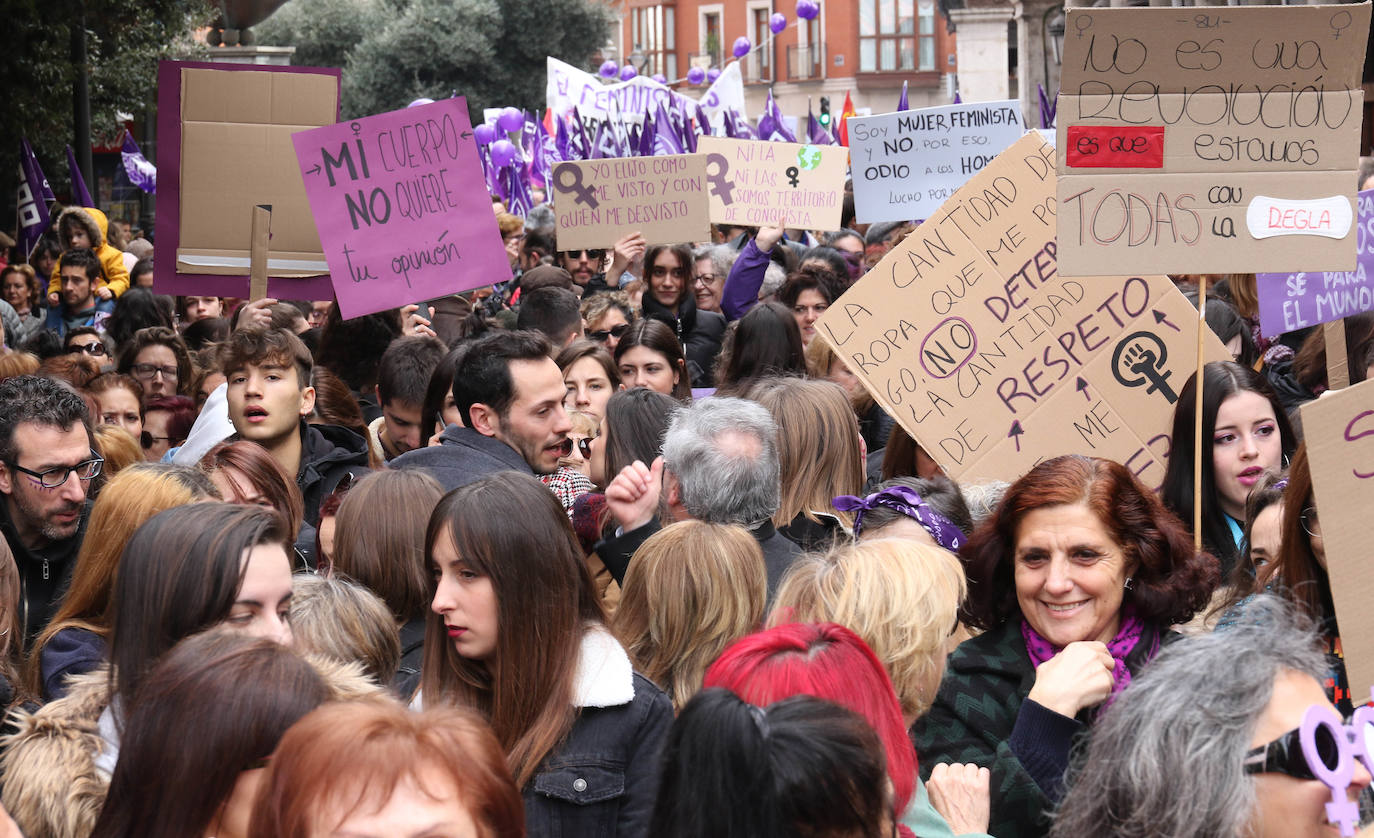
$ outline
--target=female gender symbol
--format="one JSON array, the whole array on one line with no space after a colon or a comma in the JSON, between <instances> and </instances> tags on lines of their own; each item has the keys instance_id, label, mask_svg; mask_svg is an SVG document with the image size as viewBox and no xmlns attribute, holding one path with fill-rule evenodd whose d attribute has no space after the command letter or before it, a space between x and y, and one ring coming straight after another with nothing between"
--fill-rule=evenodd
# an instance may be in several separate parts
<instances>
[{"instance_id":1,"label":"female gender symbol","mask_svg":"<svg viewBox=\"0 0 1374 838\"><path fill-rule=\"evenodd\" d=\"M560 167L555 175L555 182L559 189L565 192L574 193L574 202L584 204L590 209L596 209L599 205L593 188L583 184L583 171L575 165L565 165Z\"/></svg>"}]
</instances>

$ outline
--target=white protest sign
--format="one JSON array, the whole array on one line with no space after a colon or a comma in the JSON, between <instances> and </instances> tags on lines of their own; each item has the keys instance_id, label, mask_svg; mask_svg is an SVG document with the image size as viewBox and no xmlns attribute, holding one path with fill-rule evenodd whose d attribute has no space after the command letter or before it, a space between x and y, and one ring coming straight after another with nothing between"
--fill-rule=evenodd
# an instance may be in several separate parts
<instances>
[{"instance_id":1,"label":"white protest sign","mask_svg":"<svg viewBox=\"0 0 1374 838\"><path fill-rule=\"evenodd\" d=\"M851 117L848 121L856 215L859 222L902 221L929 217L953 192L1024 134L1017 100L1000 100L988 102L960 104L863 117Z\"/></svg>"},{"instance_id":2,"label":"white protest sign","mask_svg":"<svg viewBox=\"0 0 1374 838\"><path fill-rule=\"evenodd\" d=\"M732 62L703 94L699 102L647 77L638 76L626 82L604 83L598 77L549 56L547 60L547 107L559 118L567 118L575 107L583 120L617 120L636 125L642 124L646 113L655 113L661 103L669 110L680 105L685 106L690 117L695 117L695 108L699 104L714 123L721 121L724 109L731 109L741 116L746 113L743 84L737 62Z\"/></svg>"}]
</instances>

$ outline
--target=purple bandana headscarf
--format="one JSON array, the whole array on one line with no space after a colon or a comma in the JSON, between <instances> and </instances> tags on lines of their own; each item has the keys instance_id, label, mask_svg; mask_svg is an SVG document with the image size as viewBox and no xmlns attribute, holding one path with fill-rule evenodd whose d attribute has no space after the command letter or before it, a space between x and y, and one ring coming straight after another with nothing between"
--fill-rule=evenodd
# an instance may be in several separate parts
<instances>
[{"instance_id":1,"label":"purple bandana headscarf","mask_svg":"<svg viewBox=\"0 0 1374 838\"><path fill-rule=\"evenodd\" d=\"M833 499L832 504L839 511L855 511L854 530L857 535L862 529L862 519L865 512L878 507L885 507L901 513L913 519L924 528L939 545L955 553L967 538L964 532L956 525L925 502L915 490L905 486L894 486L861 498L851 495L842 495Z\"/></svg>"}]
</instances>

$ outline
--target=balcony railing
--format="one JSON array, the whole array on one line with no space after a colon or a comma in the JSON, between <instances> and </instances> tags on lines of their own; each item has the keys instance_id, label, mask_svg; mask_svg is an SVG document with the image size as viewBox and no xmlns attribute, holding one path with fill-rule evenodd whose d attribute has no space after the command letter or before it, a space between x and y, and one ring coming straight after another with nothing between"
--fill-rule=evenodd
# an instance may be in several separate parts
<instances>
[{"instance_id":1,"label":"balcony railing","mask_svg":"<svg viewBox=\"0 0 1374 838\"><path fill-rule=\"evenodd\" d=\"M787 80L792 81L822 80L825 76L824 44L810 44L803 46L792 45L787 47Z\"/></svg>"}]
</instances>

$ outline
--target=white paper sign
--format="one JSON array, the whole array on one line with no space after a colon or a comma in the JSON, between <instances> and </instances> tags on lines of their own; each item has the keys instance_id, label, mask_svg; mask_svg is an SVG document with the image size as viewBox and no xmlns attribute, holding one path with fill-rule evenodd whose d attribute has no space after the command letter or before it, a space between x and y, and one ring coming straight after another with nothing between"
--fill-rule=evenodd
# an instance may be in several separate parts
<instances>
[{"instance_id":1,"label":"white paper sign","mask_svg":"<svg viewBox=\"0 0 1374 838\"><path fill-rule=\"evenodd\" d=\"M857 220L864 223L926 219L961 186L1025 133L1017 100L1000 100L921 109L850 119L848 123L851 150L851 163Z\"/></svg>"}]
</instances>

